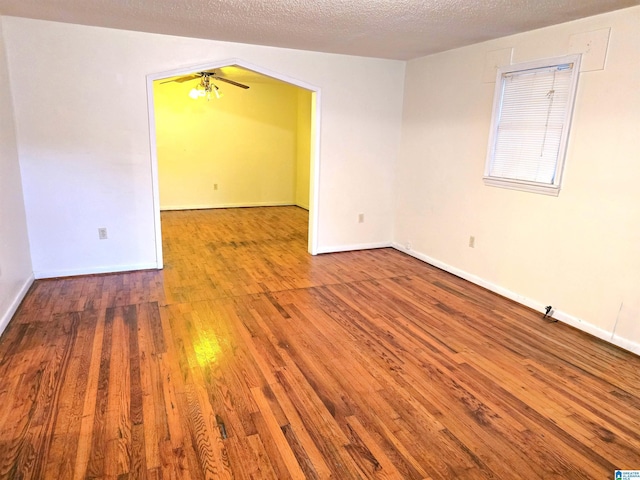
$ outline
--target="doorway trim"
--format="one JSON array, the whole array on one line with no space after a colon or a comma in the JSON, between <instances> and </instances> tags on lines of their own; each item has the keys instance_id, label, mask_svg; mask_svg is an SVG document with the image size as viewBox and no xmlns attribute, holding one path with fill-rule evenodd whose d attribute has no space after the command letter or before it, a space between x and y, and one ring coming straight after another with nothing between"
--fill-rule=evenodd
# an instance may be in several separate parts
<instances>
[{"instance_id":1,"label":"doorway trim","mask_svg":"<svg viewBox=\"0 0 640 480\"><path fill-rule=\"evenodd\" d=\"M312 92L311 121L310 178L308 240L308 252L313 255L318 255L319 219L318 208L319 204L320 150L321 100L321 91L319 87L278 72L272 71L236 58L177 68L147 75L147 95L150 147L151 154L150 159L151 165L154 217L156 264L158 269L163 269L162 237L160 215L159 185L154 95L154 81L204 70L208 70L230 66L237 66L284 82L307 90Z\"/></svg>"}]
</instances>

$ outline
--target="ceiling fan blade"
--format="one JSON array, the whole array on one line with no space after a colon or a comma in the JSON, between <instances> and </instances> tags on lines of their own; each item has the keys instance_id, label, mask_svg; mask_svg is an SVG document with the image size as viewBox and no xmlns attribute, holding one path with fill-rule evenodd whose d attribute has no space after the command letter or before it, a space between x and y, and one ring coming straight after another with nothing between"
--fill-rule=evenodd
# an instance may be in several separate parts
<instances>
[{"instance_id":1,"label":"ceiling fan blade","mask_svg":"<svg viewBox=\"0 0 640 480\"><path fill-rule=\"evenodd\" d=\"M249 89L250 87L246 85L236 82L232 80L217 76L218 75L212 75L211 78L215 81L220 81L245 89Z\"/></svg>"},{"instance_id":2,"label":"ceiling fan blade","mask_svg":"<svg viewBox=\"0 0 640 480\"><path fill-rule=\"evenodd\" d=\"M173 82L182 83L201 77L201 75L197 74L192 74L194 75L183 76L185 77L180 77L169 80L167 80L160 82L161 84Z\"/></svg>"},{"instance_id":3,"label":"ceiling fan blade","mask_svg":"<svg viewBox=\"0 0 640 480\"><path fill-rule=\"evenodd\" d=\"M184 77L177 78L176 80L173 80L178 83L182 83L195 79L199 78L202 76L195 74Z\"/></svg>"},{"instance_id":4,"label":"ceiling fan blade","mask_svg":"<svg viewBox=\"0 0 640 480\"><path fill-rule=\"evenodd\" d=\"M249 89L250 87L241 83L222 77L218 76L214 71L205 71L185 76L179 77L173 79L160 82L161 84L166 83L173 82L182 83L199 78L206 76L212 80L217 80L245 89Z\"/></svg>"}]
</instances>

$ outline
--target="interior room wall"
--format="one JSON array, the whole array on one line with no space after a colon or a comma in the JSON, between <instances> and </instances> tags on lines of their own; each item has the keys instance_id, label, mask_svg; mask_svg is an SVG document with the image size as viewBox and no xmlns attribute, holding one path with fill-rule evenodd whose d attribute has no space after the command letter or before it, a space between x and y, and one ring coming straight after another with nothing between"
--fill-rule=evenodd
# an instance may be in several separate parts
<instances>
[{"instance_id":1,"label":"interior room wall","mask_svg":"<svg viewBox=\"0 0 640 480\"><path fill-rule=\"evenodd\" d=\"M395 245L433 263L541 310L545 305L553 305L557 318L640 353L640 161L640 7L636 7L466 47L408 62L406 74L401 154L397 169L397 207ZM494 52L513 48L513 63L568 54L577 48L574 36L611 28L604 68L581 71L561 194L555 197L484 186L483 179L495 83L483 82L486 65L499 56ZM586 40L581 50L588 52L596 46ZM475 236L475 248L469 248L469 236Z\"/></svg>"},{"instance_id":2,"label":"interior room wall","mask_svg":"<svg viewBox=\"0 0 640 480\"><path fill-rule=\"evenodd\" d=\"M15 99L15 118L34 271L37 277L57 276L154 267L156 263L149 125L145 75L234 58L318 87L321 92L319 136L320 165L318 203L318 250L330 251L390 244L393 226L393 183L394 165L399 149L403 88L404 62L176 37L17 18L5 17L4 22L10 75ZM108 240L99 240L97 228L108 228ZM366 213L366 223L357 224L360 212ZM379 93L380 83L386 86L384 96Z\"/></svg>"},{"instance_id":3,"label":"interior room wall","mask_svg":"<svg viewBox=\"0 0 640 480\"><path fill-rule=\"evenodd\" d=\"M311 139L311 118L312 92L302 89L297 89L297 131L296 154L296 169L295 173L296 177L295 188L295 204L305 209L309 210L310 180L311 150L312 146Z\"/></svg>"},{"instance_id":4,"label":"interior room wall","mask_svg":"<svg viewBox=\"0 0 640 480\"><path fill-rule=\"evenodd\" d=\"M10 91L2 22L0 20L0 333L2 333L33 280L32 269L20 171L13 116L13 103Z\"/></svg>"},{"instance_id":5,"label":"interior room wall","mask_svg":"<svg viewBox=\"0 0 640 480\"><path fill-rule=\"evenodd\" d=\"M159 179L160 207L164 210L267 205L291 205L295 203L296 181L298 88L278 81L265 79L251 83L249 90L218 82L222 97L192 99L188 95L198 80L182 83L155 81L154 100Z\"/></svg>"}]
</instances>

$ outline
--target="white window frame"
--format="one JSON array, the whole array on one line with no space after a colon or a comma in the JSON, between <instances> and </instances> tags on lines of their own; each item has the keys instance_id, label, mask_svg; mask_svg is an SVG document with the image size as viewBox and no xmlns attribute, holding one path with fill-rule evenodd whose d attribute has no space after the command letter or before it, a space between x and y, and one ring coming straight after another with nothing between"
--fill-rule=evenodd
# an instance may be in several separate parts
<instances>
[{"instance_id":1,"label":"white window frame","mask_svg":"<svg viewBox=\"0 0 640 480\"><path fill-rule=\"evenodd\" d=\"M581 55L577 54L505 66L498 69L497 74L492 116L491 127L483 180L485 184L491 186L544 194L557 196L560 191L570 128L580 68ZM490 176L494 159L503 103L505 80L510 75L538 69L560 67L565 65L572 65L572 76L570 81L569 92L555 169L555 173L552 183L542 183L531 181L520 180L499 176Z\"/></svg>"}]
</instances>

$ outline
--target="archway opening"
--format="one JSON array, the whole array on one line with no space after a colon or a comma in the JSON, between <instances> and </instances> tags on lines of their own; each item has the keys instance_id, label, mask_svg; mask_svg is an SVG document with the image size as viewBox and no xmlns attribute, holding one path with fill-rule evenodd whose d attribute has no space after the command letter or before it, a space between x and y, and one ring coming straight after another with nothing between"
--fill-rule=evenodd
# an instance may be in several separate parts
<instances>
[{"instance_id":1,"label":"archway opening","mask_svg":"<svg viewBox=\"0 0 640 480\"><path fill-rule=\"evenodd\" d=\"M315 86L235 60L167 71L148 76L149 112L154 190L156 250L158 269L163 266L162 247L161 210L199 209L260 206L295 205L308 211L307 250L312 254L317 254L317 205L319 164L318 159L319 91Z\"/></svg>"}]
</instances>

